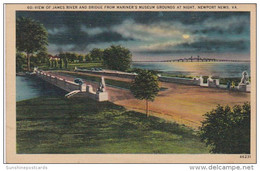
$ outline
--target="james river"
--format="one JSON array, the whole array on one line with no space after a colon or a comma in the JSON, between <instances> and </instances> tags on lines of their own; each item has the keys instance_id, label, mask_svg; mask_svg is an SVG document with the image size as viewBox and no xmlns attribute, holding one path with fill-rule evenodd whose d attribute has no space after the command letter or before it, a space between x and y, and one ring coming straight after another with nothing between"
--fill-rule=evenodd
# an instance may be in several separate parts
<instances>
[{"instance_id":1,"label":"james river","mask_svg":"<svg viewBox=\"0 0 260 171\"><path fill-rule=\"evenodd\" d=\"M171 73L175 75L193 75L191 76L209 75L218 76L224 78L241 77L241 73L246 70L250 75L250 62L227 63L221 62L218 63L214 62L210 63L202 62L183 62L176 63L178 62L170 63L156 63L140 62L138 63L132 63L132 67L145 69L149 69L161 71ZM16 101L19 101L33 98L41 96L51 96L56 95L54 96L60 95L64 96L65 92L41 80L33 78L20 76L16 76Z\"/></svg>"},{"instance_id":2,"label":"james river","mask_svg":"<svg viewBox=\"0 0 260 171\"><path fill-rule=\"evenodd\" d=\"M42 96L55 96L59 95L64 96L65 94L65 92L56 87L49 84L39 79L25 76L16 76L16 101L19 101L34 98Z\"/></svg>"},{"instance_id":3,"label":"james river","mask_svg":"<svg viewBox=\"0 0 260 171\"><path fill-rule=\"evenodd\" d=\"M248 62L163 62L159 63L155 62L154 63L142 62L136 62L134 63L133 63L132 67L145 69L156 70L169 73L176 75L182 75L201 76L199 75L205 76L209 76L209 75L221 77L222 78L226 78L241 77L242 72L245 71L250 75L250 63Z\"/></svg>"}]
</instances>

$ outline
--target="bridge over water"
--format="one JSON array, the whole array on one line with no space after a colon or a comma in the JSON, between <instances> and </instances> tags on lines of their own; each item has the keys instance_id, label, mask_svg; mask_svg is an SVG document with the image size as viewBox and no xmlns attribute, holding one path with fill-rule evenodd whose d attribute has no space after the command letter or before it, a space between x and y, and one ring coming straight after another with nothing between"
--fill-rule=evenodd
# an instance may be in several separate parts
<instances>
[{"instance_id":1,"label":"bridge over water","mask_svg":"<svg viewBox=\"0 0 260 171\"><path fill-rule=\"evenodd\" d=\"M192 56L188 58L182 58L176 59L166 60L150 61L132 61L135 62L250 62L250 60L238 60L224 59L208 58L201 58L200 56L194 57Z\"/></svg>"}]
</instances>

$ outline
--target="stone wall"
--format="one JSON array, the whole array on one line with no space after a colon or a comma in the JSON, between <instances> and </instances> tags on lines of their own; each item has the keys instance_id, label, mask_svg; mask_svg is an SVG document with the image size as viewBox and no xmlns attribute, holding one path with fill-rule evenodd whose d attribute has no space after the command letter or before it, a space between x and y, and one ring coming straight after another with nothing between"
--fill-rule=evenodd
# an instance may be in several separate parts
<instances>
[{"instance_id":1,"label":"stone wall","mask_svg":"<svg viewBox=\"0 0 260 171\"><path fill-rule=\"evenodd\" d=\"M180 84L193 85L200 85L201 82L200 79L196 78L192 79L183 78L173 77L168 77L160 76L159 79L159 81L165 82L176 83Z\"/></svg>"},{"instance_id":2,"label":"stone wall","mask_svg":"<svg viewBox=\"0 0 260 171\"><path fill-rule=\"evenodd\" d=\"M207 83L203 83L203 77L190 79L186 78L173 77L159 76L159 81L173 83L189 85L195 85L203 87L218 88L227 89L226 85L220 85L219 79L212 79L210 76L207 80ZM122 78L126 78L133 79L135 78L137 74L135 73L131 73L116 71L107 70L95 71L96 70L79 69L75 67L75 70L73 71L80 72L81 72L93 74L104 76L112 76ZM249 85L245 86L239 86L234 89L240 91L245 92L250 92L251 90L251 86Z\"/></svg>"}]
</instances>

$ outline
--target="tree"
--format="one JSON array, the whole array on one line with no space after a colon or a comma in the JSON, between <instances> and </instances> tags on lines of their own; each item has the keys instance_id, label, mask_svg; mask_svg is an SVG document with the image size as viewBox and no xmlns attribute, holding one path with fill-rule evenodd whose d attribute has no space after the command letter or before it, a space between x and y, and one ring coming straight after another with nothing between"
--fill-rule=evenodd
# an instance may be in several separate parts
<instances>
[{"instance_id":1,"label":"tree","mask_svg":"<svg viewBox=\"0 0 260 171\"><path fill-rule=\"evenodd\" d=\"M16 52L16 72L24 71L23 70L23 64L26 63L26 58L24 54L19 52Z\"/></svg>"},{"instance_id":2,"label":"tree","mask_svg":"<svg viewBox=\"0 0 260 171\"><path fill-rule=\"evenodd\" d=\"M78 58L79 62L83 62L84 60L84 56L80 54L79 56L78 54Z\"/></svg>"},{"instance_id":3,"label":"tree","mask_svg":"<svg viewBox=\"0 0 260 171\"><path fill-rule=\"evenodd\" d=\"M103 50L98 48L95 48L90 51L90 56L92 60L98 62L103 60Z\"/></svg>"},{"instance_id":4,"label":"tree","mask_svg":"<svg viewBox=\"0 0 260 171\"><path fill-rule=\"evenodd\" d=\"M64 60L64 66L66 70L68 67L68 60L69 59L65 58L64 58L63 62Z\"/></svg>"},{"instance_id":5,"label":"tree","mask_svg":"<svg viewBox=\"0 0 260 171\"><path fill-rule=\"evenodd\" d=\"M30 67L34 67L40 64L40 62L36 55L31 55L30 58Z\"/></svg>"},{"instance_id":6,"label":"tree","mask_svg":"<svg viewBox=\"0 0 260 171\"><path fill-rule=\"evenodd\" d=\"M210 147L212 153L240 154L244 153L249 154L250 152L250 103L245 103L241 106L239 105L235 105L232 110L228 105L224 107L219 105L218 104L217 108L205 114L205 119L202 123L200 130L200 136L202 141L206 143L206 145Z\"/></svg>"},{"instance_id":7,"label":"tree","mask_svg":"<svg viewBox=\"0 0 260 171\"><path fill-rule=\"evenodd\" d=\"M60 69L62 69L62 62L61 57L59 61L58 61Z\"/></svg>"},{"instance_id":8,"label":"tree","mask_svg":"<svg viewBox=\"0 0 260 171\"><path fill-rule=\"evenodd\" d=\"M46 30L43 25L38 22L28 18L26 18L22 17L17 19L16 24L16 47L18 51L27 53L26 54L27 60L27 68L29 72L30 70L30 58L31 54L35 53L42 50L46 49L46 45L48 45L47 38L48 40L48 34Z\"/></svg>"},{"instance_id":9,"label":"tree","mask_svg":"<svg viewBox=\"0 0 260 171\"><path fill-rule=\"evenodd\" d=\"M48 62L49 58L48 60L48 55L46 51L40 51L36 54L32 54L30 57L30 67L32 67L39 66L40 64Z\"/></svg>"},{"instance_id":10,"label":"tree","mask_svg":"<svg viewBox=\"0 0 260 171\"><path fill-rule=\"evenodd\" d=\"M55 67L54 66L54 60L51 60L51 68Z\"/></svg>"},{"instance_id":11,"label":"tree","mask_svg":"<svg viewBox=\"0 0 260 171\"><path fill-rule=\"evenodd\" d=\"M155 98L159 91L159 85L158 76L147 70L140 70L138 74L135 78L131 85L130 89L135 98L142 100L146 100L146 115L149 116L148 113L148 102L150 101L154 101Z\"/></svg>"},{"instance_id":12,"label":"tree","mask_svg":"<svg viewBox=\"0 0 260 171\"><path fill-rule=\"evenodd\" d=\"M41 50L43 51L38 51L40 52L36 55L38 63L47 63L49 61L48 54L45 50Z\"/></svg>"},{"instance_id":13,"label":"tree","mask_svg":"<svg viewBox=\"0 0 260 171\"><path fill-rule=\"evenodd\" d=\"M49 59L47 62L47 66L50 67L51 67L51 61Z\"/></svg>"},{"instance_id":14,"label":"tree","mask_svg":"<svg viewBox=\"0 0 260 171\"><path fill-rule=\"evenodd\" d=\"M88 53L85 57L85 58L87 62L91 62L92 60L90 53L89 55Z\"/></svg>"},{"instance_id":15,"label":"tree","mask_svg":"<svg viewBox=\"0 0 260 171\"><path fill-rule=\"evenodd\" d=\"M60 52L58 55L60 59L60 66L62 69L62 63L64 63L65 70L66 68L67 70L67 66L68 60L66 55L67 53Z\"/></svg>"},{"instance_id":16,"label":"tree","mask_svg":"<svg viewBox=\"0 0 260 171\"><path fill-rule=\"evenodd\" d=\"M54 67L57 68L57 60L55 58L54 63Z\"/></svg>"},{"instance_id":17,"label":"tree","mask_svg":"<svg viewBox=\"0 0 260 171\"><path fill-rule=\"evenodd\" d=\"M65 55L69 62L74 62L74 60L76 60L78 55L75 53L66 52Z\"/></svg>"},{"instance_id":18,"label":"tree","mask_svg":"<svg viewBox=\"0 0 260 171\"><path fill-rule=\"evenodd\" d=\"M112 46L104 50L103 63L110 69L114 70L125 71L129 69L130 68L132 56L131 52L127 49L121 46Z\"/></svg>"}]
</instances>

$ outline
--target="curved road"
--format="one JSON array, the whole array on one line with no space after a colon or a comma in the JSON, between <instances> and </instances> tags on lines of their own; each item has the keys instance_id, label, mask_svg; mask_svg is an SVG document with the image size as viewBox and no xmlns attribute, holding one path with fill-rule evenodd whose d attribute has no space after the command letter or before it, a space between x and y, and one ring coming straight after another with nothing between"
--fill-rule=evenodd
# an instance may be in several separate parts
<instances>
[{"instance_id":1,"label":"curved road","mask_svg":"<svg viewBox=\"0 0 260 171\"><path fill-rule=\"evenodd\" d=\"M213 88L206 88L197 86L193 86L171 83L160 82L161 86L168 88L164 91L160 91L154 102L149 102L149 109L150 115L152 115L163 118L167 120L171 120L194 128L198 127L203 119L203 114L210 111L214 108L219 104L224 105L228 105L232 106L238 104L242 104L247 101L250 101L250 93L238 92L231 92L231 91ZM127 109L139 111L145 113L145 102L134 98L130 91L113 87L107 86L107 90L109 94L109 101L122 106L126 107ZM63 78L73 81L75 77L64 74L66 73L48 72L53 75L58 75ZM106 78L128 82L132 81L131 79L114 77L112 76L103 76ZM84 80L87 84L92 85L95 91L98 86L98 83L91 82ZM86 73L70 72L75 73L82 75L88 75L100 77L102 76L98 75Z\"/></svg>"}]
</instances>

